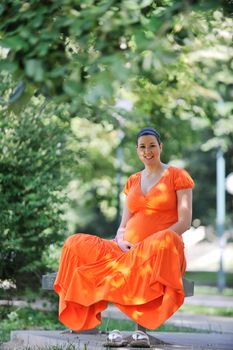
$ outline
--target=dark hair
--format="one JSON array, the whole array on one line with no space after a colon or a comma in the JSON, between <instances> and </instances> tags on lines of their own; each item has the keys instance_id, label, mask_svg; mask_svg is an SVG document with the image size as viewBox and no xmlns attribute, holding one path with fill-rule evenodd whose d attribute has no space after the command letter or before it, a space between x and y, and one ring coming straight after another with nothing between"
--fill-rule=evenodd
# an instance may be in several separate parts
<instances>
[{"instance_id":1,"label":"dark hair","mask_svg":"<svg viewBox=\"0 0 233 350\"><path fill-rule=\"evenodd\" d=\"M150 127L146 127L146 128L141 129L137 135L137 144L138 142L139 137L147 135L151 135L155 136L160 146L161 143L160 136L159 132L155 130L156 129Z\"/></svg>"}]
</instances>

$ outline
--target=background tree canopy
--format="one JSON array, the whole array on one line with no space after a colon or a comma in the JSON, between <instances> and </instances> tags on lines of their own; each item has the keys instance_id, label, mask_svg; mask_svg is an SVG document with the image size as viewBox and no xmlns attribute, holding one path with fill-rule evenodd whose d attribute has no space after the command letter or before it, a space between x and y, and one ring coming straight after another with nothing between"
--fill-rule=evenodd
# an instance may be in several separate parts
<instances>
[{"instance_id":1,"label":"background tree canopy","mask_svg":"<svg viewBox=\"0 0 233 350\"><path fill-rule=\"evenodd\" d=\"M179 161L190 170L196 182L194 197L194 218L199 218L203 224L215 224L215 151L220 147L224 150L227 162L227 174L233 170L233 120L232 113L233 83L232 66L233 50L231 45L233 32L232 1L164 0L101 0L67 0L26 2L18 0L3 0L0 5L0 97L1 118L0 122L1 152L0 161L1 215L1 256L3 262L0 279L13 275L19 282L26 271L39 282L39 276L46 267L55 268L52 257L54 246L61 244L67 234L79 230L112 236L117 228L117 208L119 204L119 189L129 174L141 168L135 156L135 136L139 128L149 124L159 129L164 145L163 161ZM229 213L233 210L232 198L229 194L227 198L227 209Z\"/></svg>"}]
</instances>

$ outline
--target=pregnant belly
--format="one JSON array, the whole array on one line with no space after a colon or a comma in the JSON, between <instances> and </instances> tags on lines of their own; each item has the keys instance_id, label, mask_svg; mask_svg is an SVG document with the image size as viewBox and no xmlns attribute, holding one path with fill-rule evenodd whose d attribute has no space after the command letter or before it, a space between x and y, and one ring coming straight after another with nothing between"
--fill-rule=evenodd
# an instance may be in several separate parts
<instances>
[{"instance_id":1,"label":"pregnant belly","mask_svg":"<svg viewBox=\"0 0 233 350\"><path fill-rule=\"evenodd\" d=\"M144 215L146 214L140 212L135 214L131 217L127 223L126 228L124 235L124 239L130 242L130 243L135 244L141 241L150 235L159 231L166 229L172 225L176 220L170 221L172 220L163 220L166 219L161 217L156 217L156 214L152 215Z\"/></svg>"},{"instance_id":2,"label":"pregnant belly","mask_svg":"<svg viewBox=\"0 0 233 350\"><path fill-rule=\"evenodd\" d=\"M127 223L126 228L124 235L124 239L128 241L133 244L140 242L151 234L157 232L156 228L155 219L153 218L145 217L144 215L140 214L134 214Z\"/></svg>"}]
</instances>

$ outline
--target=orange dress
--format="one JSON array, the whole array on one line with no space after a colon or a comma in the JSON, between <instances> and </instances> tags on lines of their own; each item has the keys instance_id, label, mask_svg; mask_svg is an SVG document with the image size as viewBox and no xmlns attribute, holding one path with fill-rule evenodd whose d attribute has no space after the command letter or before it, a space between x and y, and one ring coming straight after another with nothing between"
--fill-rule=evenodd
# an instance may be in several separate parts
<instances>
[{"instance_id":1,"label":"orange dress","mask_svg":"<svg viewBox=\"0 0 233 350\"><path fill-rule=\"evenodd\" d=\"M54 288L59 295L59 320L72 330L84 330L96 327L101 323L101 312L107 308L108 302L112 302L124 313L137 323L149 329L155 329L163 323L184 303L184 293L182 279L186 266L183 241L181 236L168 228L177 221L177 203L176 190L194 187L193 180L185 170L170 166L165 172L157 184L153 186L147 194L142 193L140 183L141 172L131 175L126 183L124 191L127 196L128 207L132 214L127 223L124 238L133 243L139 243L126 252L122 252L114 240L107 240L93 235L80 233L71 236L65 241L61 256L60 264Z\"/></svg>"}]
</instances>

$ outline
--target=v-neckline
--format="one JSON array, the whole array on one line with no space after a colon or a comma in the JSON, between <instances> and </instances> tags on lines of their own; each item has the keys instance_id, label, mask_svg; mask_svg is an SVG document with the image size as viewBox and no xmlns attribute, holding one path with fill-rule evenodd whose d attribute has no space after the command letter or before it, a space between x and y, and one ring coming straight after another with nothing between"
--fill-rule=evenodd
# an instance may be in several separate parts
<instances>
[{"instance_id":1,"label":"v-neckline","mask_svg":"<svg viewBox=\"0 0 233 350\"><path fill-rule=\"evenodd\" d=\"M168 166L164 171L163 173L156 183L153 185L152 186L146 193L143 192L141 184L142 171L139 172L140 176L139 177L139 186L141 194L145 197L153 190L151 189L154 189L161 181L171 167L172 166Z\"/></svg>"}]
</instances>

